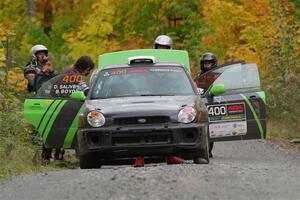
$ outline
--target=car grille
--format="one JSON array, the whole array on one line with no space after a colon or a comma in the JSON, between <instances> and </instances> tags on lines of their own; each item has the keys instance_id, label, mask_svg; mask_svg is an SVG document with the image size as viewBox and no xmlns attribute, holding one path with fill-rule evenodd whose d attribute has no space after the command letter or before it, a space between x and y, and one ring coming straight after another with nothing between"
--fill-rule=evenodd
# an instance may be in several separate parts
<instances>
[{"instance_id":1,"label":"car grille","mask_svg":"<svg viewBox=\"0 0 300 200\"><path fill-rule=\"evenodd\" d=\"M146 117L138 117L122 118L118 118L114 119L114 124L119 125L125 125L142 124L159 124L166 123L170 122L170 118L166 116L153 116L149 117L150 116Z\"/></svg>"},{"instance_id":2,"label":"car grille","mask_svg":"<svg viewBox=\"0 0 300 200\"><path fill-rule=\"evenodd\" d=\"M115 146L120 146L127 145L125 146L132 145L138 145L145 144L143 145L163 144L168 144L172 143L173 139L172 137L172 133L168 131L155 131L153 132L138 132L134 133L130 132L121 132L113 133L112 136L112 145Z\"/></svg>"}]
</instances>

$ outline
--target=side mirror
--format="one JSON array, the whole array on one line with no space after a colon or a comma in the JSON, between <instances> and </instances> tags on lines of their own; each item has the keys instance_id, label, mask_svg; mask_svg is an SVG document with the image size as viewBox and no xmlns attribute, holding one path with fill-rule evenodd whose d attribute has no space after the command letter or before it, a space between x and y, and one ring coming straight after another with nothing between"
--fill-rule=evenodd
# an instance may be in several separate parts
<instances>
[{"instance_id":1,"label":"side mirror","mask_svg":"<svg viewBox=\"0 0 300 200\"><path fill-rule=\"evenodd\" d=\"M73 92L70 96L73 100L78 101L84 101L86 97L83 91L77 91Z\"/></svg>"},{"instance_id":2,"label":"side mirror","mask_svg":"<svg viewBox=\"0 0 300 200\"><path fill-rule=\"evenodd\" d=\"M215 96L222 94L226 92L226 89L224 85L222 84L215 84L217 85L213 85L209 92L210 95Z\"/></svg>"}]
</instances>

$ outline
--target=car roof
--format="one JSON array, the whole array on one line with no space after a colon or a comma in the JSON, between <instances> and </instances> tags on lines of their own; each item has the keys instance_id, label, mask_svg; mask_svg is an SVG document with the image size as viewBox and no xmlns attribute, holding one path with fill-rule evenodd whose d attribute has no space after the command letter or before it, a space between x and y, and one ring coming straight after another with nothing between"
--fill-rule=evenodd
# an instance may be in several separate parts
<instances>
[{"instance_id":1,"label":"car roof","mask_svg":"<svg viewBox=\"0 0 300 200\"><path fill-rule=\"evenodd\" d=\"M172 62L159 62L157 63L143 63L127 64L118 64L106 66L101 68L100 70L111 69L119 68L134 67L138 67L136 66L141 67L171 67L169 66L175 67L179 67L184 68L184 66L180 64Z\"/></svg>"},{"instance_id":2,"label":"car roof","mask_svg":"<svg viewBox=\"0 0 300 200\"><path fill-rule=\"evenodd\" d=\"M188 73L190 73L190 65L189 60L188 53L189 52L180 50L152 49L138 49L136 50L130 50L107 53L99 55L99 61L98 66L101 70L101 68L105 68L117 65L119 65L119 67L123 64L128 66L128 59L131 57L137 57L141 56L150 57L154 57L157 63L166 63L166 62L180 65L184 66Z\"/></svg>"}]
</instances>

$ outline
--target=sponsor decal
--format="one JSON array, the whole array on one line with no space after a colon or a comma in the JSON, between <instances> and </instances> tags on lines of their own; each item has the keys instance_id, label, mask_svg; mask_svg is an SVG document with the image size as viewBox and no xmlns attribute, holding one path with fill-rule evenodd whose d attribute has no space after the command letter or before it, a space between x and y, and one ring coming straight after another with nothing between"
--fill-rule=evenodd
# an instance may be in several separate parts
<instances>
[{"instance_id":1,"label":"sponsor decal","mask_svg":"<svg viewBox=\"0 0 300 200\"><path fill-rule=\"evenodd\" d=\"M243 103L232 103L228 104L207 105L208 112L209 116L209 133L211 138L226 137L235 136L246 135L247 131L246 110L245 104Z\"/></svg>"},{"instance_id":2,"label":"sponsor decal","mask_svg":"<svg viewBox=\"0 0 300 200\"><path fill-rule=\"evenodd\" d=\"M214 100L216 103L220 103L222 100L222 96L216 96L215 95Z\"/></svg>"},{"instance_id":3,"label":"sponsor decal","mask_svg":"<svg viewBox=\"0 0 300 200\"><path fill-rule=\"evenodd\" d=\"M152 72L181 72L184 70L180 69L176 69L164 68L153 68L149 70Z\"/></svg>"},{"instance_id":4,"label":"sponsor decal","mask_svg":"<svg viewBox=\"0 0 300 200\"><path fill-rule=\"evenodd\" d=\"M183 72L183 69L179 69L165 68L149 68L151 69L145 68L136 68L132 69L119 69L113 70L110 72L105 72L103 76L117 75L121 75L131 73L141 73L158 72L171 72L176 73Z\"/></svg>"},{"instance_id":5,"label":"sponsor decal","mask_svg":"<svg viewBox=\"0 0 300 200\"><path fill-rule=\"evenodd\" d=\"M146 69L131 69L133 70L128 70L128 73L146 73L150 71Z\"/></svg>"},{"instance_id":6,"label":"sponsor decal","mask_svg":"<svg viewBox=\"0 0 300 200\"><path fill-rule=\"evenodd\" d=\"M125 69L118 69L120 70L115 70L111 71L111 75L117 75L126 74L127 72L127 70Z\"/></svg>"},{"instance_id":7,"label":"sponsor decal","mask_svg":"<svg viewBox=\"0 0 300 200\"><path fill-rule=\"evenodd\" d=\"M72 83L58 83L60 84L55 84L52 86L51 93L50 91L51 96L56 97L69 97L70 94L76 91L77 91L78 84Z\"/></svg>"},{"instance_id":8,"label":"sponsor decal","mask_svg":"<svg viewBox=\"0 0 300 200\"><path fill-rule=\"evenodd\" d=\"M209 126L209 130L210 138L227 137L233 136L237 136L246 135L247 131L247 122L245 121L237 121L235 122L217 123L210 124Z\"/></svg>"},{"instance_id":9,"label":"sponsor decal","mask_svg":"<svg viewBox=\"0 0 300 200\"><path fill-rule=\"evenodd\" d=\"M65 75L62 80L63 82L68 83L79 83L83 81L83 76L81 75Z\"/></svg>"},{"instance_id":10,"label":"sponsor decal","mask_svg":"<svg viewBox=\"0 0 300 200\"><path fill-rule=\"evenodd\" d=\"M209 122L216 122L232 120L246 120L246 116L245 105L244 103L234 103L232 104L223 104L211 105L207 105L208 112L209 116Z\"/></svg>"}]
</instances>

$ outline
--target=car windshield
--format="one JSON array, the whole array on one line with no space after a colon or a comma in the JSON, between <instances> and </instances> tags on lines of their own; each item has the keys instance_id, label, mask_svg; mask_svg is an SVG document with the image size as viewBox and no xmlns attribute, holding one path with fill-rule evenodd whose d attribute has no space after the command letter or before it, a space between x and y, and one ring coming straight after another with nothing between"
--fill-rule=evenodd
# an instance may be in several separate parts
<instances>
[{"instance_id":1,"label":"car windshield","mask_svg":"<svg viewBox=\"0 0 300 200\"><path fill-rule=\"evenodd\" d=\"M95 83L92 88L91 99L108 98L122 97L133 96L165 96L188 95L194 95L195 93L193 89L192 84L186 73L183 68L179 67L169 66L171 67L137 67L119 68L109 69L101 71Z\"/></svg>"}]
</instances>

